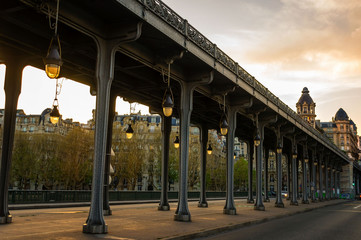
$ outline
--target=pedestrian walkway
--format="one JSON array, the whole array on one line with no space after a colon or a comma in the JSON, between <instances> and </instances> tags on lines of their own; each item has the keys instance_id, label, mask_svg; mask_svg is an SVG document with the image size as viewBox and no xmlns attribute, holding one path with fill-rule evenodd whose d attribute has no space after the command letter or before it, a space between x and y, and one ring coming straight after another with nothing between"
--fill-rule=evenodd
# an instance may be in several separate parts
<instances>
[{"instance_id":1,"label":"pedestrian walkway","mask_svg":"<svg viewBox=\"0 0 361 240\"><path fill-rule=\"evenodd\" d=\"M197 202L190 202L189 207L191 214L192 222L181 222L173 221L173 216L177 206L176 203L171 203L171 211L157 211L158 203L147 203L127 205L112 205L111 208L113 212L113 216L105 216L105 220L108 225L109 234L90 235L82 233L82 227L88 215L89 207L56 208L46 209L36 209L14 210L11 212L13 216L13 223L9 224L0 225L0 239L117 239L191 239L196 237L207 236L216 233L266 221L269 220L299 213L322 207L346 202L346 200L332 200L323 202L307 204L301 204L298 206L290 206L288 201L284 201L286 208L278 208L274 207L274 200L269 203L264 203L267 211L257 211L253 210L253 204L247 204L245 199L236 199L235 203L237 210L237 215L227 215L223 214L223 208L226 200L209 201L209 208L197 208Z\"/></svg>"}]
</instances>

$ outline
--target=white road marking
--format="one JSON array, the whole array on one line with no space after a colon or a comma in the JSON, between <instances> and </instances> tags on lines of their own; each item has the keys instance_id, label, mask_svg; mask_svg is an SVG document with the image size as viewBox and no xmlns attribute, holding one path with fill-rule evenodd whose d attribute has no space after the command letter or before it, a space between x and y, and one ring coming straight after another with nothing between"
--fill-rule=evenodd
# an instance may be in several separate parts
<instances>
[{"instance_id":1,"label":"white road marking","mask_svg":"<svg viewBox=\"0 0 361 240\"><path fill-rule=\"evenodd\" d=\"M353 208L356 209L360 207L361 207L361 205L359 205Z\"/></svg>"}]
</instances>

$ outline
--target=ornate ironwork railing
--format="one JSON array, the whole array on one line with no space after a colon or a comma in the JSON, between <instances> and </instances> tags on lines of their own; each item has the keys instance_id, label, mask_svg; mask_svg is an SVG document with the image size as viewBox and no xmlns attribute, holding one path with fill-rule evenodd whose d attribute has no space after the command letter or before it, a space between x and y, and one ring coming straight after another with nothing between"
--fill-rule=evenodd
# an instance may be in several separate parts
<instances>
[{"instance_id":1,"label":"ornate ironwork railing","mask_svg":"<svg viewBox=\"0 0 361 240\"><path fill-rule=\"evenodd\" d=\"M60 203L83 202L90 202L91 198L91 190L9 190L8 200L10 204L23 204L46 203ZM109 191L109 197L110 201L120 201L155 200L159 200L161 195L161 191ZM223 198L226 196L226 192L212 192L210 191L206 193L207 198ZM200 192L192 191L188 193L188 199L199 199L200 196ZM178 199L178 192L172 191L168 192L168 199ZM241 192L235 191L234 194L235 197L243 197L247 196L248 192Z\"/></svg>"},{"instance_id":2,"label":"ornate ironwork railing","mask_svg":"<svg viewBox=\"0 0 361 240\"><path fill-rule=\"evenodd\" d=\"M287 105L283 102L250 74L235 61L220 49L213 43L179 15L164 3L159 0L136 0L139 2L147 9L151 11L170 25L179 32L185 36L185 38L191 41L205 52L214 58L225 67L232 72L239 78L255 89L259 93L275 105L294 119L298 123L316 136L323 140L328 147L334 150L344 157L348 159L346 155L332 142L325 136L312 127Z\"/></svg>"}]
</instances>

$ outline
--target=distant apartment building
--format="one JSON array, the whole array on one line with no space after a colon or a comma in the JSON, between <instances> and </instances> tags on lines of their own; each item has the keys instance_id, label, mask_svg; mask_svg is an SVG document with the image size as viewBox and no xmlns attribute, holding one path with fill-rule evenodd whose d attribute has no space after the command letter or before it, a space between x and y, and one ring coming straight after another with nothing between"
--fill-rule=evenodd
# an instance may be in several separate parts
<instances>
[{"instance_id":1,"label":"distant apartment building","mask_svg":"<svg viewBox=\"0 0 361 240\"><path fill-rule=\"evenodd\" d=\"M31 133L52 133L65 134L71 129L75 127L80 127L85 129L89 129L89 126L86 124L82 124L78 122L75 122L71 119L64 119L60 118L58 123L54 126L50 121L50 115L51 109L47 108L40 114L31 114L27 115L22 109L18 109L16 115L16 131ZM4 109L0 109L0 130L3 125Z\"/></svg>"},{"instance_id":2,"label":"distant apartment building","mask_svg":"<svg viewBox=\"0 0 361 240\"><path fill-rule=\"evenodd\" d=\"M356 161L359 159L359 137L357 134L357 129L356 124L352 121L344 110L344 109L340 108L336 113L331 122L320 122L320 126L324 131L325 135L337 146L347 154L351 160Z\"/></svg>"}]
</instances>

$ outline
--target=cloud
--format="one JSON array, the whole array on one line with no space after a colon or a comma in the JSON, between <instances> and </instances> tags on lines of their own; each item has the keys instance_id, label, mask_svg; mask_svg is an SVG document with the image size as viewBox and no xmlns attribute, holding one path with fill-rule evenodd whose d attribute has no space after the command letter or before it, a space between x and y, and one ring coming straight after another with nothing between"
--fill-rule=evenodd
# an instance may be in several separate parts
<instances>
[{"instance_id":1,"label":"cloud","mask_svg":"<svg viewBox=\"0 0 361 240\"><path fill-rule=\"evenodd\" d=\"M360 90L361 86L361 0L355 0L340 1L336 0L273 0L229 0L225 1L207 0L191 1L165 0L166 3L194 26L255 77L264 85L284 102L294 109L303 87L307 86L317 105L319 118L323 121L330 121L332 117L340 107L345 107L352 118L361 124L361 114L358 108L358 104L361 100Z\"/></svg>"}]
</instances>

